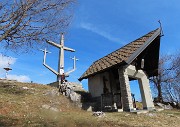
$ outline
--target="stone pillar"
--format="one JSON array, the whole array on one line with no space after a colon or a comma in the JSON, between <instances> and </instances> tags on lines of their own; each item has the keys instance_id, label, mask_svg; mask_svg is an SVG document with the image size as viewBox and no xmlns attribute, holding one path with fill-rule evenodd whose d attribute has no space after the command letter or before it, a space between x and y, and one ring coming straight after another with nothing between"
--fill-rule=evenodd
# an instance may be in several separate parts
<instances>
[{"instance_id":1,"label":"stone pillar","mask_svg":"<svg viewBox=\"0 0 180 127\"><path fill-rule=\"evenodd\" d=\"M119 78L121 90L121 94L122 100L123 110L126 111L130 111L134 110L133 106L131 93L130 88L129 80L126 68L121 68L118 70L119 74Z\"/></svg>"},{"instance_id":2,"label":"stone pillar","mask_svg":"<svg viewBox=\"0 0 180 127\"><path fill-rule=\"evenodd\" d=\"M143 109L152 110L154 109L154 104L153 103L152 96L149 83L149 80L145 74L144 76L139 79L138 79L141 95L143 105Z\"/></svg>"}]
</instances>

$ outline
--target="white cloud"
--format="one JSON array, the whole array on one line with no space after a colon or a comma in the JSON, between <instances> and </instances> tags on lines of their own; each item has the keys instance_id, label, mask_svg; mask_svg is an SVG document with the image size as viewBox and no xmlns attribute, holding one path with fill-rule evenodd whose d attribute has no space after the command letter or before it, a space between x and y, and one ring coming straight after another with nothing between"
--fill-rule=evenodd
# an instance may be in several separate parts
<instances>
[{"instance_id":1,"label":"white cloud","mask_svg":"<svg viewBox=\"0 0 180 127\"><path fill-rule=\"evenodd\" d=\"M15 64L15 63L17 59L9 56L6 56L0 53L0 77L5 77L5 70L2 68L7 67L8 67L8 64L12 65ZM7 75L7 78L12 80L16 80L20 82L30 82L31 81L29 77L25 75L9 75L11 74Z\"/></svg>"},{"instance_id":2,"label":"white cloud","mask_svg":"<svg viewBox=\"0 0 180 127\"><path fill-rule=\"evenodd\" d=\"M1 53L0 56L0 68L8 67L8 63L11 65L15 63L16 62L16 58L11 57L2 55Z\"/></svg>"},{"instance_id":3,"label":"white cloud","mask_svg":"<svg viewBox=\"0 0 180 127\"><path fill-rule=\"evenodd\" d=\"M20 82L30 82L31 81L29 77L25 75L7 75L7 78L12 80L16 80Z\"/></svg>"},{"instance_id":4,"label":"white cloud","mask_svg":"<svg viewBox=\"0 0 180 127\"><path fill-rule=\"evenodd\" d=\"M16 58L10 57L11 56L6 56L0 53L0 77L5 77L5 70L3 68L10 66L8 64L12 65L16 62Z\"/></svg>"},{"instance_id":5,"label":"white cloud","mask_svg":"<svg viewBox=\"0 0 180 127\"><path fill-rule=\"evenodd\" d=\"M121 44L123 44L121 40L118 38L114 37L110 34L100 29L96 26L92 25L94 24L86 23L81 23L80 26L82 28L88 30L97 34L111 41Z\"/></svg>"}]
</instances>

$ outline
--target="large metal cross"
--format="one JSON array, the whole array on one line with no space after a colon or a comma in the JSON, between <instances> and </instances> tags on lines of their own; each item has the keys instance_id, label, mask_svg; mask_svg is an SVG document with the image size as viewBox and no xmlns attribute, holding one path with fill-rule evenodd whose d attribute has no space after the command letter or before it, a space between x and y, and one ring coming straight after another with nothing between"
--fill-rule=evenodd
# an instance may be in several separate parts
<instances>
[{"instance_id":1,"label":"large metal cross","mask_svg":"<svg viewBox=\"0 0 180 127\"><path fill-rule=\"evenodd\" d=\"M49 53L46 49L41 51L45 52L44 53L43 65L55 74L57 75L57 81L60 81L61 80L61 76L68 76L71 72L75 71L75 61L74 63L73 69L70 71L66 73L64 71L64 53L65 49L67 51L75 52L75 50L64 46L64 35L62 32L61 37L60 44L58 44L52 41L47 40L47 44L48 43L60 49L59 52L58 68L58 71L56 71L47 65L45 61L46 61L46 53ZM76 61L77 59L74 60Z\"/></svg>"}]
</instances>

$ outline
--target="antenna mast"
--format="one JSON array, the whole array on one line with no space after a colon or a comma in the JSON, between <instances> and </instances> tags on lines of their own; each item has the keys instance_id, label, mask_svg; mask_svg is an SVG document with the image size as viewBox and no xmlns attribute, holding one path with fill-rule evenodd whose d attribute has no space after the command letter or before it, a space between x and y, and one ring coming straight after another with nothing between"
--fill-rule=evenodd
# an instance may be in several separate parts
<instances>
[{"instance_id":1,"label":"antenna mast","mask_svg":"<svg viewBox=\"0 0 180 127\"><path fill-rule=\"evenodd\" d=\"M6 79L7 79L8 73L8 71L12 70L10 67L10 63L8 61L8 67L2 68L6 71L5 78Z\"/></svg>"}]
</instances>

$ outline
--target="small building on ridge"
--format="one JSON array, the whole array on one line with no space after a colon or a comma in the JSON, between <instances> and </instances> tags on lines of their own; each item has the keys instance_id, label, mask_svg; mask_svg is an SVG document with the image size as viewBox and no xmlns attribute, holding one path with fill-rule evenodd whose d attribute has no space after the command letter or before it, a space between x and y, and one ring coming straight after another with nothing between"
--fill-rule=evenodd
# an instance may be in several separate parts
<instances>
[{"instance_id":1,"label":"small building on ridge","mask_svg":"<svg viewBox=\"0 0 180 127\"><path fill-rule=\"evenodd\" d=\"M90 93L93 98L99 98L101 104L101 108L104 109L107 107L114 108L118 110L129 111L133 111L135 108L133 104L132 93L131 95L130 85L129 81L134 80L138 80L142 101L143 109L151 110L155 108L153 103L152 96L149 83L149 77L155 76L159 75L158 74L159 50L160 48L161 28L158 28L133 41L119 49L113 52L94 62L82 75L79 79L81 81L84 79L88 79L88 88Z\"/></svg>"}]
</instances>

